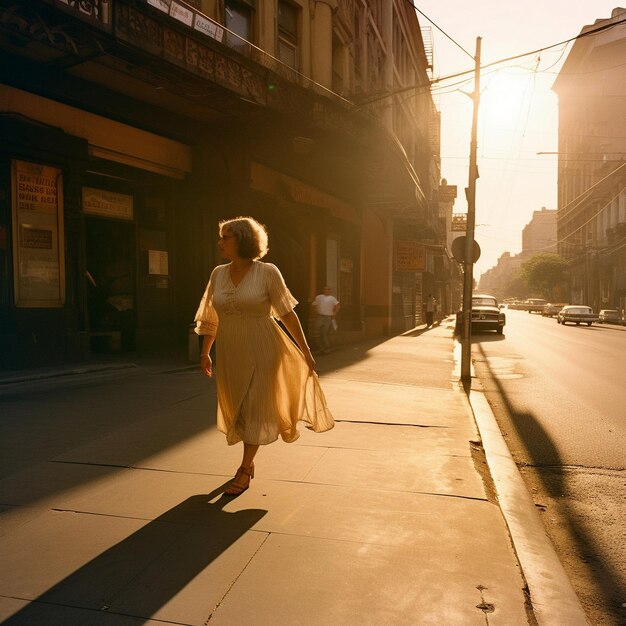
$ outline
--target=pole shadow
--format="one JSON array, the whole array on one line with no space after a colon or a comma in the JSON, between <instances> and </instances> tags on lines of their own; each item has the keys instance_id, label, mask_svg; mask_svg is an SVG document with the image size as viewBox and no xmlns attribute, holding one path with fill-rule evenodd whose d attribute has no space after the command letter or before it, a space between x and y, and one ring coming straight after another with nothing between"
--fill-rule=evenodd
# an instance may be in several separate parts
<instances>
[{"instance_id":1,"label":"pole shadow","mask_svg":"<svg viewBox=\"0 0 626 626\"><path fill-rule=\"evenodd\" d=\"M594 536L577 519L575 513L562 496L567 492L567 484L563 469L563 462L557 448L533 413L516 410L500 381L491 368L486 354L480 343L478 346L484 363L503 403L507 415L530 459L532 468L543 469L536 474L547 494L559 503L558 508L568 526L568 533L577 546L579 553L599 555ZM590 571L597 590L603 597L603 604L615 617L618 624L624 616L620 614L620 605L625 595L626 589L620 589L618 572L600 558L596 558Z\"/></svg>"},{"instance_id":2,"label":"pole shadow","mask_svg":"<svg viewBox=\"0 0 626 626\"><path fill-rule=\"evenodd\" d=\"M8 626L66 626L70 624L109 624L116 623L143 624L182 590L213 561L225 552L257 523L268 512L260 509L248 509L231 513L223 511L223 506L233 499L222 494L227 483L210 493L192 496L148 523L139 530L93 559L42 594L2 623ZM206 589L207 603L218 594L223 597L230 585L230 579L218 582L224 589ZM208 620L216 602L203 608L195 606L195 611L204 610L203 621ZM181 615L170 621L183 622ZM199 594L195 594L192 601L197 602ZM217 501L211 502L221 493Z\"/></svg>"},{"instance_id":3,"label":"pole shadow","mask_svg":"<svg viewBox=\"0 0 626 626\"><path fill-rule=\"evenodd\" d=\"M418 337L423 334L441 325L441 320L435 320L432 325L427 325L424 327L420 326L400 334L400 336L407 337Z\"/></svg>"}]
</instances>

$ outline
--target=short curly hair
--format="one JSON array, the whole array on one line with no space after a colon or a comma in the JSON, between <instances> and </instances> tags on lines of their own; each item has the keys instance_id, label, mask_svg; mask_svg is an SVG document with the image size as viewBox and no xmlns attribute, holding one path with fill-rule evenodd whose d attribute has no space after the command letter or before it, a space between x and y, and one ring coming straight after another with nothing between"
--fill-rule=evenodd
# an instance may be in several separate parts
<instances>
[{"instance_id":1,"label":"short curly hair","mask_svg":"<svg viewBox=\"0 0 626 626\"><path fill-rule=\"evenodd\" d=\"M233 233L237 240L238 247L237 252L240 257L250 259L257 260L265 256L269 252L268 241L268 234L265 226L253 218L248 216L241 216L231 219L219 221L219 229L220 237L226 229Z\"/></svg>"}]
</instances>

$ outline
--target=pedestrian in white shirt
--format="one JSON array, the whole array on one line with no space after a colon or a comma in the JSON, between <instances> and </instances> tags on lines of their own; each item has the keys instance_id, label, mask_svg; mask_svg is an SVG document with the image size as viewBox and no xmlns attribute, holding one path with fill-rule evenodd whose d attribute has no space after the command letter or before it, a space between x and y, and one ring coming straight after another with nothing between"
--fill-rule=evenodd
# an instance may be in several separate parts
<instances>
[{"instance_id":1,"label":"pedestrian in white shirt","mask_svg":"<svg viewBox=\"0 0 626 626\"><path fill-rule=\"evenodd\" d=\"M317 313L316 324L319 340L319 347L323 353L330 353L330 348L328 337L328 333L331 326L339 309L339 302L331 293L331 287L325 286L322 294L318 294L312 303Z\"/></svg>"}]
</instances>

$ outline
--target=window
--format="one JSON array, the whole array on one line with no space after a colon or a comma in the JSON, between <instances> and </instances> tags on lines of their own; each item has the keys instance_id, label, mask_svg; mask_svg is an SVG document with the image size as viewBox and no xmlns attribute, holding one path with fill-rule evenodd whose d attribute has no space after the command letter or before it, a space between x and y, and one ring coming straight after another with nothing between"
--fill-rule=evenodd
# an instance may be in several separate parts
<instances>
[{"instance_id":1,"label":"window","mask_svg":"<svg viewBox=\"0 0 626 626\"><path fill-rule=\"evenodd\" d=\"M225 0L224 5L225 16L224 23L227 29L239 37L227 33L227 45L232 48L237 49L241 49L246 47L244 41L252 41L252 29L254 13L254 3L246 0Z\"/></svg>"},{"instance_id":2,"label":"window","mask_svg":"<svg viewBox=\"0 0 626 626\"><path fill-rule=\"evenodd\" d=\"M298 8L285 0L278 0L278 30L277 53L279 60L293 68L297 68L297 48L298 40L297 36L298 16Z\"/></svg>"}]
</instances>

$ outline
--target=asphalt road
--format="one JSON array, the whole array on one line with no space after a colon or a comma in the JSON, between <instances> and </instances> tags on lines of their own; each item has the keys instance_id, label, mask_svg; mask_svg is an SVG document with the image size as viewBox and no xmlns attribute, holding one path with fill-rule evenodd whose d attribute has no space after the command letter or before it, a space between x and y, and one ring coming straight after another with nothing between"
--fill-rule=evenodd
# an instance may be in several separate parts
<instances>
[{"instance_id":1,"label":"asphalt road","mask_svg":"<svg viewBox=\"0 0 626 626\"><path fill-rule=\"evenodd\" d=\"M512 454L542 515L545 527L559 554L592 624L626 624L626 554L624 502L624 469L626 462L626 327L603 325L584 326L560 325L553 319L507 309L507 324L503 338L490 333L474 335L472 352L476 374L481 381Z\"/></svg>"}]
</instances>

